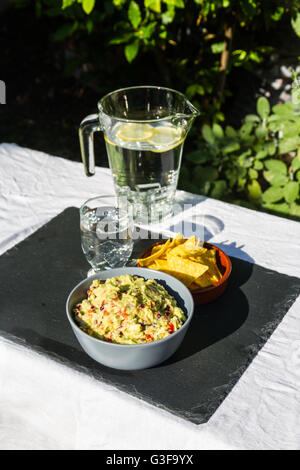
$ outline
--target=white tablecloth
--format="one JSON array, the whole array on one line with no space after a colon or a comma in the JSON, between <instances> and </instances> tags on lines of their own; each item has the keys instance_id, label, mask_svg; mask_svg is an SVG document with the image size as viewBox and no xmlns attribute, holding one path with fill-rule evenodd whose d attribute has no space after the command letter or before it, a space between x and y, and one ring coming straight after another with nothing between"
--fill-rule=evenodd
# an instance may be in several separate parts
<instances>
[{"instance_id":1,"label":"white tablecloth","mask_svg":"<svg viewBox=\"0 0 300 470\"><path fill-rule=\"evenodd\" d=\"M0 449L214 449L240 448L247 449L300 449L300 298L298 298L274 333L207 424L196 426L128 395L34 352L0 338ZM80 205L87 198L103 193L114 193L109 169L98 168L94 178L86 178L81 164L9 144L1 144L0 149L0 254L26 237L67 207ZM206 225L205 237L226 247L227 253L300 278L300 224L211 199L178 192L178 200L191 199L196 203ZM0 307L0 315L9 314Z\"/></svg>"}]
</instances>

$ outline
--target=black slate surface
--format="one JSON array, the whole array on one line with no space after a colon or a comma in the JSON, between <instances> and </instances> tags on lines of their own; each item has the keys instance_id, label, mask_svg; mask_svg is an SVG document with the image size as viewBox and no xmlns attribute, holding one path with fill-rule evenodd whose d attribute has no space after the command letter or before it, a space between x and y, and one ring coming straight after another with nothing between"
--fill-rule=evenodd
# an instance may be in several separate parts
<instances>
[{"instance_id":1,"label":"black slate surface","mask_svg":"<svg viewBox=\"0 0 300 470\"><path fill-rule=\"evenodd\" d=\"M127 372L110 369L100 365L88 357L81 349L68 323L65 312L65 302L68 294L75 284L84 278L89 267L81 251L78 209L69 208L22 242L0 257L0 290L1 294L0 335L38 351L107 383L112 384L130 394L197 424L204 423L210 418L275 329L300 293L300 279L287 276L232 257L233 268L230 286L223 296L211 304L197 308L192 322L182 345L175 355L162 365L143 371ZM137 240L134 255L142 252L154 240Z\"/></svg>"}]
</instances>

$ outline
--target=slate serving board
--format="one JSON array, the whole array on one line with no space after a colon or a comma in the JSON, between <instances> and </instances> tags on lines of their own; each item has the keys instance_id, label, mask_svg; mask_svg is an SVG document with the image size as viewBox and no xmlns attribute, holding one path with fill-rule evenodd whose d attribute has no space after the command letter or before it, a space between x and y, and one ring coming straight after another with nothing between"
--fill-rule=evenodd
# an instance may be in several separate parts
<instances>
[{"instance_id":1,"label":"slate serving board","mask_svg":"<svg viewBox=\"0 0 300 470\"><path fill-rule=\"evenodd\" d=\"M75 284L84 278L89 267L81 251L78 208L68 208L32 235L0 257L0 290L1 294L0 335L40 352L139 398L197 424L204 423L210 418L275 329L300 293L300 279L284 275L232 257L233 270L230 284L226 293L211 304L197 308L192 322L182 345L175 355L163 364L147 370L126 372L107 368L90 359L82 350L74 336L65 314L65 302L68 294ZM136 241L133 257L137 256L154 241L149 239Z\"/></svg>"}]
</instances>

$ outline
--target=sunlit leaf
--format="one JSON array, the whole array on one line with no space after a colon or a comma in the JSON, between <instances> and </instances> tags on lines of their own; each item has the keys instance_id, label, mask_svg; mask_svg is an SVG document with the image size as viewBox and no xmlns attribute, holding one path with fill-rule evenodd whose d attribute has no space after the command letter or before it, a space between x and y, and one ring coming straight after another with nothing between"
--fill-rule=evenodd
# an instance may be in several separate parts
<instances>
[{"instance_id":1,"label":"sunlit leaf","mask_svg":"<svg viewBox=\"0 0 300 470\"><path fill-rule=\"evenodd\" d=\"M141 21L141 13L139 5L133 0L131 0L128 10L128 17L133 27L136 28L138 27Z\"/></svg>"},{"instance_id":2,"label":"sunlit leaf","mask_svg":"<svg viewBox=\"0 0 300 470\"><path fill-rule=\"evenodd\" d=\"M262 119L266 119L270 113L270 105L268 100L264 97L260 97L257 102L257 112Z\"/></svg>"},{"instance_id":3,"label":"sunlit leaf","mask_svg":"<svg viewBox=\"0 0 300 470\"><path fill-rule=\"evenodd\" d=\"M284 188L280 187L270 187L264 192L262 196L263 200L267 203L271 203L280 201L284 196Z\"/></svg>"},{"instance_id":4,"label":"sunlit leaf","mask_svg":"<svg viewBox=\"0 0 300 470\"><path fill-rule=\"evenodd\" d=\"M224 49L225 44L223 43L225 42L219 42L211 45L211 50L213 54L217 54L221 53Z\"/></svg>"},{"instance_id":5,"label":"sunlit leaf","mask_svg":"<svg viewBox=\"0 0 300 470\"><path fill-rule=\"evenodd\" d=\"M300 13L299 11L293 19L292 17L291 24L296 34L300 37Z\"/></svg>"},{"instance_id":6,"label":"sunlit leaf","mask_svg":"<svg viewBox=\"0 0 300 470\"><path fill-rule=\"evenodd\" d=\"M204 124L202 128L202 134L205 140L210 144L214 144L215 142L215 137L210 126L206 124Z\"/></svg>"},{"instance_id":7,"label":"sunlit leaf","mask_svg":"<svg viewBox=\"0 0 300 470\"><path fill-rule=\"evenodd\" d=\"M95 0L82 0L82 7L84 11L86 14L90 14L94 8L95 4Z\"/></svg>"},{"instance_id":8,"label":"sunlit leaf","mask_svg":"<svg viewBox=\"0 0 300 470\"><path fill-rule=\"evenodd\" d=\"M248 196L251 201L256 201L260 199L261 197L262 192L261 187L258 181L254 179L255 180L252 180L250 184L249 183L247 187L248 191Z\"/></svg>"},{"instance_id":9,"label":"sunlit leaf","mask_svg":"<svg viewBox=\"0 0 300 470\"><path fill-rule=\"evenodd\" d=\"M299 183L297 182L291 181L289 182L288 182L284 189L284 197L287 203L294 203L299 196Z\"/></svg>"},{"instance_id":10,"label":"sunlit leaf","mask_svg":"<svg viewBox=\"0 0 300 470\"><path fill-rule=\"evenodd\" d=\"M159 13L161 12L161 0L144 0L144 4L146 8L148 8L153 11Z\"/></svg>"},{"instance_id":11,"label":"sunlit leaf","mask_svg":"<svg viewBox=\"0 0 300 470\"><path fill-rule=\"evenodd\" d=\"M125 46L125 56L128 62L130 63L134 60L138 53L139 49L139 42L140 41L136 40L131 43Z\"/></svg>"},{"instance_id":12,"label":"sunlit leaf","mask_svg":"<svg viewBox=\"0 0 300 470\"><path fill-rule=\"evenodd\" d=\"M270 171L271 171L276 174L281 174L286 175L287 173L287 166L282 161L274 159L270 159L265 161L265 167Z\"/></svg>"},{"instance_id":13,"label":"sunlit leaf","mask_svg":"<svg viewBox=\"0 0 300 470\"><path fill-rule=\"evenodd\" d=\"M282 186L286 184L289 180L287 176L283 174L277 173L275 173L271 171L264 171L263 174L264 177L266 181L267 181L273 186Z\"/></svg>"},{"instance_id":14,"label":"sunlit leaf","mask_svg":"<svg viewBox=\"0 0 300 470\"><path fill-rule=\"evenodd\" d=\"M214 182L213 187L210 193L210 197L217 199L221 199L226 191L227 187L227 184L225 180L218 180Z\"/></svg>"},{"instance_id":15,"label":"sunlit leaf","mask_svg":"<svg viewBox=\"0 0 300 470\"><path fill-rule=\"evenodd\" d=\"M173 6L179 8L183 8L185 7L184 0L161 0L165 3L171 6Z\"/></svg>"},{"instance_id":16,"label":"sunlit leaf","mask_svg":"<svg viewBox=\"0 0 300 470\"><path fill-rule=\"evenodd\" d=\"M224 136L224 132L222 128L219 124L215 123L214 123L212 127L212 131L215 137L219 139L222 139Z\"/></svg>"},{"instance_id":17,"label":"sunlit leaf","mask_svg":"<svg viewBox=\"0 0 300 470\"><path fill-rule=\"evenodd\" d=\"M291 165L292 169L294 173L299 169L300 169L300 152L299 149L297 154L293 159Z\"/></svg>"},{"instance_id":18,"label":"sunlit leaf","mask_svg":"<svg viewBox=\"0 0 300 470\"><path fill-rule=\"evenodd\" d=\"M300 205L296 203L292 203L290 206L289 212L291 216L292 215L298 217L300 217Z\"/></svg>"}]
</instances>

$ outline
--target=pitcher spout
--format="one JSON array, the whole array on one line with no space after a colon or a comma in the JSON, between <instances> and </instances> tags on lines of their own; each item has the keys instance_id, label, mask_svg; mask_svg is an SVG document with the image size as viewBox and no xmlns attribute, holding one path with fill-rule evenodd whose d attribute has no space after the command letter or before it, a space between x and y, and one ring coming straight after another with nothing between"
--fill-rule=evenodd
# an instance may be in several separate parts
<instances>
[{"instance_id":1,"label":"pitcher spout","mask_svg":"<svg viewBox=\"0 0 300 470\"><path fill-rule=\"evenodd\" d=\"M172 117L172 121L173 125L178 126L179 126L185 129L187 135L196 117L200 116L201 112L191 103L187 100L185 100L185 108L184 113L177 113Z\"/></svg>"},{"instance_id":2,"label":"pitcher spout","mask_svg":"<svg viewBox=\"0 0 300 470\"><path fill-rule=\"evenodd\" d=\"M186 107L188 108L189 112L189 114L187 116L191 119L195 119L196 117L200 116L201 112L188 100L186 98Z\"/></svg>"}]
</instances>

